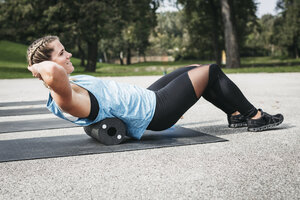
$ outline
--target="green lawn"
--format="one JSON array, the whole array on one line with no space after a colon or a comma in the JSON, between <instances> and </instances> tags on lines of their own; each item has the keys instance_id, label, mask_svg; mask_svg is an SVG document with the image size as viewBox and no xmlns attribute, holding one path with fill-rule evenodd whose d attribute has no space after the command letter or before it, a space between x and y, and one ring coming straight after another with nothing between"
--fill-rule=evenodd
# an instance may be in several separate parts
<instances>
[{"instance_id":1,"label":"green lawn","mask_svg":"<svg viewBox=\"0 0 300 200\"><path fill-rule=\"evenodd\" d=\"M188 61L166 62L150 62L134 64L128 66L126 65L123 66L115 64L98 63L97 68L95 73L86 73L82 67L79 67L80 60L76 58L71 58L72 62L75 67L75 70L73 74L88 74L96 76L116 76L161 75L165 72L169 73L178 67L195 63L200 63L202 64L211 63L214 61ZM0 79L19 78L30 78L32 77L31 73L27 70L26 54L27 46L24 45L6 41L0 41ZM241 62L244 67L237 69L223 69L227 73L248 73L267 72L271 73L278 72L300 72L300 59L273 58L271 57L252 57L250 58L242 58Z\"/></svg>"}]
</instances>

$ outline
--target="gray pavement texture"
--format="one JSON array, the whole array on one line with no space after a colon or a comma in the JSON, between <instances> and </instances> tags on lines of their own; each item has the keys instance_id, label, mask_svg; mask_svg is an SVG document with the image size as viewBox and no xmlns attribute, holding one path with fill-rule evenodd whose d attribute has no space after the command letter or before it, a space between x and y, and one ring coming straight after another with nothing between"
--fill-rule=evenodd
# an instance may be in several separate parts
<instances>
[{"instance_id":1,"label":"gray pavement texture","mask_svg":"<svg viewBox=\"0 0 300 200\"><path fill-rule=\"evenodd\" d=\"M219 110L201 98L184 116L177 124L189 128L229 140L226 142L194 145L124 152L46 159L0 163L0 199L165 199L300 199L300 130L299 126L300 116L300 73L258 73L256 74L232 74L228 75L241 89L250 102L269 113L283 113L285 118L284 123L275 129L263 132L253 133L247 132L246 128L236 129L227 128L226 116ZM37 79L16 79L14 80L0 80L0 102L35 100L47 99L48 91ZM22 138L44 137L58 135L69 135L82 134L82 128L74 128L1 134L0 140L8 140ZM126 82L146 87L159 78L159 76L150 76L146 77L114 77L108 78L121 82ZM51 116L34 116L0 117L0 121L15 121L23 119L37 119Z\"/></svg>"}]
</instances>

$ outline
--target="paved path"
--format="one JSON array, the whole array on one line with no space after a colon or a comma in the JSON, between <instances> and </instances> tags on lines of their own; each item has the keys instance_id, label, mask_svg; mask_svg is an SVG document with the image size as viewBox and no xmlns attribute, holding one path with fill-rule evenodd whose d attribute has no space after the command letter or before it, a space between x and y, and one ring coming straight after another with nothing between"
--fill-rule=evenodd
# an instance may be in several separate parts
<instances>
[{"instance_id":1,"label":"paved path","mask_svg":"<svg viewBox=\"0 0 300 200\"><path fill-rule=\"evenodd\" d=\"M252 103L268 112L273 113L282 112L285 117L284 123L276 129L257 133L250 133L243 129L229 129L226 125L226 116L220 111L202 99L191 109L184 116L177 124L229 140L227 142L205 144L115 153L47 159L0 163L0 199L136 199L299 199L300 195L300 130L299 126L300 114L300 73L279 73L273 74L260 73L256 74L229 74ZM37 79L18 79L14 80L0 80L0 102L35 100L47 99L48 91ZM82 134L82 128L48 130L0 134L0 140L7 140L23 138L45 137L49 136ZM158 78L158 75L148 77L115 77L111 79L123 82L127 82L145 87ZM25 119L38 119L51 116L34 116L0 117L0 121L15 121Z\"/></svg>"}]
</instances>

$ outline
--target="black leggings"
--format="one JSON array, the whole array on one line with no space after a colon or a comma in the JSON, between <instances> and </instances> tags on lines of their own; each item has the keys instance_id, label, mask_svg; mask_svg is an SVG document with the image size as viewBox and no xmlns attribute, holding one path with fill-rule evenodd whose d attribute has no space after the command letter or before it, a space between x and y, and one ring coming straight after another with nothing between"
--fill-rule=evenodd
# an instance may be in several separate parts
<instances>
[{"instance_id":1,"label":"black leggings","mask_svg":"<svg viewBox=\"0 0 300 200\"><path fill-rule=\"evenodd\" d=\"M180 68L164 76L150 86L148 89L154 91L156 95L156 107L154 116L147 129L157 131L166 129L174 125L187 110L198 101L198 100L191 81L188 75L188 71L197 67L197 66L186 67ZM229 115L237 111L238 111L246 117L248 118L252 117L257 113L257 109L247 100L239 89L222 71L217 65L214 64L209 67L209 79L208 84L202 96L207 100L222 110Z\"/></svg>"}]
</instances>

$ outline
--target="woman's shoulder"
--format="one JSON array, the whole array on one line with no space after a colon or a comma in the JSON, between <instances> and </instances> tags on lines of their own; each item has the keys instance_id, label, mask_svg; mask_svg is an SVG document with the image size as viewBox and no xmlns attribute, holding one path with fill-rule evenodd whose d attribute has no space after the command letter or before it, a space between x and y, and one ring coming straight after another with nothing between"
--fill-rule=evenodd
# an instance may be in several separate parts
<instances>
[{"instance_id":1,"label":"woman's shoulder","mask_svg":"<svg viewBox=\"0 0 300 200\"><path fill-rule=\"evenodd\" d=\"M90 75L86 75L82 74L83 75L78 75L70 76L69 80L70 78L70 80L75 79L93 79L97 77L95 77Z\"/></svg>"},{"instance_id":2,"label":"woman's shoulder","mask_svg":"<svg viewBox=\"0 0 300 200\"><path fill-rule=\"evenodd\" d=\"M82 82L91 81L95 81L99 80L98 78L90 75L73 75L75 76L70 76L69 79L71 82Z\"/></svg>"}]
</instances>

